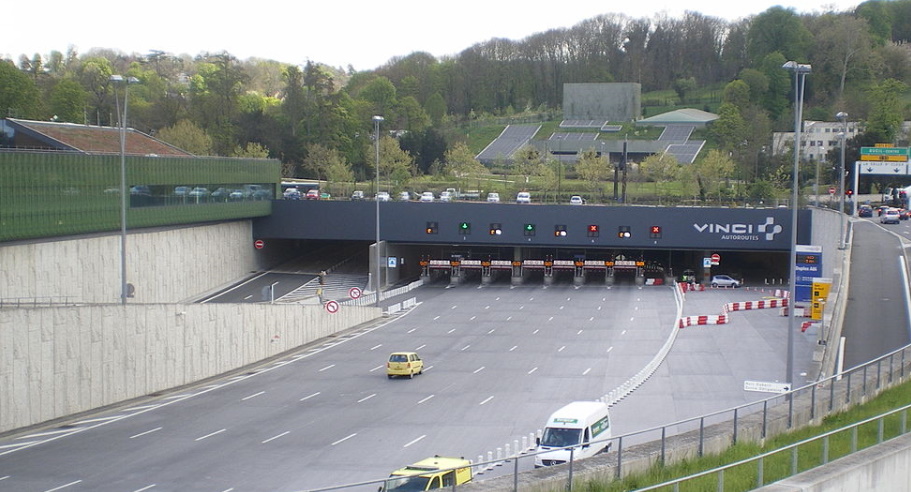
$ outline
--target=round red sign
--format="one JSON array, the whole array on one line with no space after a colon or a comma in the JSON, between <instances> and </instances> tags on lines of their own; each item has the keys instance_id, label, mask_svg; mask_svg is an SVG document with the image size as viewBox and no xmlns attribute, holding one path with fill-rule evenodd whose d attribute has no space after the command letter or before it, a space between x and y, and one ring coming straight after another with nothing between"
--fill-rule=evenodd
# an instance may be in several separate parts
<instances>
[{"instance_id":1,"label":"round red sign","mask_svg":"<svg viewBox=\"0 0 911 492\"><path fill-rule=\"evenodd\" d=\"M257 249L263 249L264 247L264 241L262 240L255 240L254 243L254 247Z\"/></svg>"}]
</instances>

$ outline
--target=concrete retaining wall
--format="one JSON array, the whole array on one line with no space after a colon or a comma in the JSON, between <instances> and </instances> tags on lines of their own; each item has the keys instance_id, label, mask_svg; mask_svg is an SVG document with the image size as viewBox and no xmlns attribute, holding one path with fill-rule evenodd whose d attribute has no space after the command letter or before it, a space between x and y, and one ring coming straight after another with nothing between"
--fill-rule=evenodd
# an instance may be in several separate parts
<instances>
[{"instance_id":1,"label":"concrete retaining wall","mask_svg":"<svg viewBox=\"0 0 911 492\"><path fill-rule=\"evenodd\" d=\"M0 432L33 425L191 383L257 362L376 318L382 314L378 308L346 306L334 315L319 306L241 304L151 304L147 305L94 305L90 306L0 309Z\"/></svg>"},{"instance_id":2,"label":"concrete retaining wall","mask_svg":"<svg viewBox=\"0 0 911 492\"><path fill-rule=\"evenodd\" d=\"M211 225L170 229L149 229L130 231L127 236L127 281L135 286L135 297L129 302L150 303L179 302L236 280L258 269L252 244L252 226L250 221L238 221ZM120 234L111 234L81 238L0 245L0 298L67 298L71 301L85 303L119 303L121 287L120 258Z\"/></svg>"}]
</instances>

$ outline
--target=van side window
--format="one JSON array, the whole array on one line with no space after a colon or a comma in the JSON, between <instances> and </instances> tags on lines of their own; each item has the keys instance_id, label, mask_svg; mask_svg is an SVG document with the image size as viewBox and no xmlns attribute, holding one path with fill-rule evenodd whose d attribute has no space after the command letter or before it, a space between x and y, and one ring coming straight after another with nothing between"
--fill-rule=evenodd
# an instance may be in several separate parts
<instances>
[{"instance_id":1,"label":"van side window","mask_svg":"<svg viewBox=\"0 0 911 492\"><path fill-rule=\"evenodd\" d=\"M453 485L454 481L454 476L455 472L453 471L449 471L451 472L445 473L442 477L442 486L445 487L450 487Z\"/></svg>"},{"instance_id":2,"label":"van side window","mask_svg":"<svg viewBox=\"0 0 911 492\"><path fill-rule=\"evenodd\" d=\"M442 488L439 475L431 478L427 487L425 490L429 490L439 488Z\"/></svg>"},{"instance_id":3,"label":"van side window","mask_svg":"<svg viewBox=\"0 0 911 492\"><path fill-rule=\"evenodd\" d=\"M590 429L586 427L584 431L583 444L587 444L591 440Z\"/></svg>"}]
</instances>

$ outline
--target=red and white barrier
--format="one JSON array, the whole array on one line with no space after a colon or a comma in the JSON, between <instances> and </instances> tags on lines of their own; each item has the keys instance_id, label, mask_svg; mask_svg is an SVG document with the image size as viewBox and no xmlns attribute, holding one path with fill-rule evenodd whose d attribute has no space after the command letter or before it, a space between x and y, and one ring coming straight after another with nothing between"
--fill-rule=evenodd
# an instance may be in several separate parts
<instances>
[{"instance_id":1,"label":"red and white barrier","mask_svg":"<svg viewBox=\"0 0 911 492\"><path fill-rule=\"evenodd\" d=\"M728 322L728 318L726 314L714 315L692 316L680 318L678 324L678 328L684 328L689 326L704 325L710 325L725 324Z\"/></svg>"},{"instance_id":2,"label":"red and white barrier","mask_svg":"<svg viewBox=\"0 0 911 492\"><path fill-rule=\"evenodd\" d=\"M757 309L776 308L788 306L788 299L784 298L785 299L768 299L757 301L745 301L725 304L723 307L723 312L726 313L732 311L739 311Z\"/></svg>"}]
</instances>

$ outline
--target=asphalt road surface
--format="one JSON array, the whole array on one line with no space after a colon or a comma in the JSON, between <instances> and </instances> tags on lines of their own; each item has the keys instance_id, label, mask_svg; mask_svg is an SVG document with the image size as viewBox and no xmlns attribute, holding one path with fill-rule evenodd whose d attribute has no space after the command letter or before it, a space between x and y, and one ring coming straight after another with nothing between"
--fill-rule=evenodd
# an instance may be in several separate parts
<instances>
[{"instance_id":1,"label":"asphalt road surface","mask_svg":"<svg viewBox=\"0 0 911 492\"><path fill-rule=\"evenodd\" d=\"M583 286L562 285L425 287L412 292L420 304L403 316L313 344L277 362L207 385L85 418L69 425L0 440L0 490L29 491L295 491L382 478L392 470L434 454L460 456L473 460L534 434L551 412L571 401L599 399L644 368L676 328L676 307L671 287ZM728 325L691 327L679 331L671 354L647 383L612 409L615 435L640 430L771 396L742 390L744 379L771 380L784 373L786 319L773 310L737 313ZM724 302L762 299L770 294L743 288L689 293L684 315L720 314ZM383 366L390 351L417 350L426 361L425 373L412 379L387 379ZM798 337L798 371L809 361L816 335L809 332Z\"/></svg>"}]
</instances>

